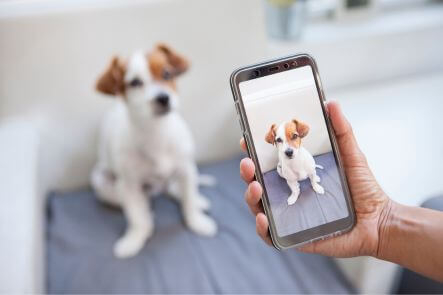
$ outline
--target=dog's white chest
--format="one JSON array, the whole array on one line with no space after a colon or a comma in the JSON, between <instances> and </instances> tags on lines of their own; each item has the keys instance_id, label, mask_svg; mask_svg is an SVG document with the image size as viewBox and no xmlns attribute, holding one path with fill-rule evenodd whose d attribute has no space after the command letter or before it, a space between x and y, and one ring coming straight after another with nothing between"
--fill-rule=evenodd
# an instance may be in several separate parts
<instances>
[{"instance_id":1,"label":"dog's white chest","mask_svg":"<svg viewBox=\"0 0 443 295\"><path fill-rule=\"evenodd\" d=\"M140 157L141 155L141 165L144 165L144 177L149 178L153 178L151 177L163 179L170 177L173 174L176 167L176 162L174 158L169 154L161 151L153 152L146 152L148 153L142 151Z\"/></svg>"},{"instance_id":2,"label":"dog's white chest","mask_svg":"<svg viewBox=\"0 0 443 295\"><path fill-rule=\"evenodd\" d=\"M144 182L150 183L161 182L171 177L174 173L177 167L177 155L173 145L165 138L156 138L152 137L148 139L139 140L136 144L137 148L137 166L139 167L140 175Z\"/></svg>"},{"instance_id":3,"label":"dog's white chest","mask_svg":"<svg viewBox=\"0 0 443 295\"><path fill-rule=\"evenodd\" d=\"M305 166L302 160L302 159L295 158L293 159L286 159L282 161L281 162L282 171L282 176L286 179L303 180L307 178L308 178L308 174L304 166Z\"/></svg>"},{"instance_id":4,"label":"dog's white chest","mask_svg":"<svg viewBox=\"0 0 443 295\"><path fill-rule=\"evenodd\" d=\"M193 150L192 139L188 130L182 119L176 114L172 113L160 118L147 122L143 126L134 125L124 104L119 104L106 122L101 144L102 147L101 152L102 164L119 176L139 182L150 187L157 191L162 189L169 179L175 175L178 168L182 163L192 159Z\"/></svg>"}]
</instances>

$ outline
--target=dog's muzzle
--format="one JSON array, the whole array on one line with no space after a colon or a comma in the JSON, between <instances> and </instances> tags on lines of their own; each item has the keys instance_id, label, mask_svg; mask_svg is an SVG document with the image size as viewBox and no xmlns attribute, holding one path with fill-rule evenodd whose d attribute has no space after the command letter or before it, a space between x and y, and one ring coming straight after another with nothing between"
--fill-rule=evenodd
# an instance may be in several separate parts
<instances>
[{"instance_id":1,"label":"dog's muzzle","mask_svg":"<svg viewBox=\"0 0 443 295\"><path fill-rule=\"evenodd\" d=\"M157 115L162 115L168 113L170 109L170 99L169 95L165 93L162 93L157 96L156 96L154 100L155 104L156 112Z\"/></svg>"},{"instance_id":2,"label":"dog's muzzle","mask_svg":"<svg viewBox=\"0 0 443 295\"><path fill-rule=\"evenodd\" d=\"M288 158L292 158L292 157L294 153L293 149L289 149L289 148L285 150L285 154Z\"/></svg>"}]
</instances>

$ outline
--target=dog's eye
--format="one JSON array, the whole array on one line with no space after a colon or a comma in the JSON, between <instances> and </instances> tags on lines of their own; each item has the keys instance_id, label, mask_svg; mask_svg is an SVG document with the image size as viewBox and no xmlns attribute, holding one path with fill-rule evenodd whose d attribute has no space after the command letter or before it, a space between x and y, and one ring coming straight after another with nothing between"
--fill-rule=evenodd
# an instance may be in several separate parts
<instances>
[{"instance_id":1,"label":"dog's eye","mask_svg":"<svg viewBox=\"0 0 443 295\"><path fill-rule=\"evenodd\" d=\"M139 87L143 85L143 81L138 78L136 78L132 79L129 83L129 86L132 87Z\"/></svg>"},{"instance_id":2,"label":"dog's eye","mask_svg":"<svg viewBox=\"0 0 443 295\"><path fill-rule=\"evenodd\" d=\"M293 140L297 139L298 137L298 135L297 134L293 134L292 139Z\"/></svg>"},{"instance_id":3,"label":"dog's eye","mask_svg":"<svg viewBox=\"0 0 443 295\"><path fill-rule=\"evenodd\" d=\"M276 141L276 142L281 143L283 142L281 138L277 138Z\"/></svg>"}]
</instances>

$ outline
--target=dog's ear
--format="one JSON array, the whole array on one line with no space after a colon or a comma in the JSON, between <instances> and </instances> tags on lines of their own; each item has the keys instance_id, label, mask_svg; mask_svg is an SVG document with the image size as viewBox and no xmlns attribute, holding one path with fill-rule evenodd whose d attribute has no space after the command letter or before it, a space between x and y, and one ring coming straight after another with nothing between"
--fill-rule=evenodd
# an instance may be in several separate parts
<instances>
[{"instance_id":1,"label":"dog's ear","mask_svg":"<svg viewBox=\"0 0 443 295\"><path fill-rule=\"evenodd\" d=\"M273 145L275 144L276 130L276 124L272 124L270 128L265 137L265 141Z\"/></svg>"},{"instance_id":2,"label":"dog's ear","mask_svg":"<svg viewBox=\"0 0 443 295\"><path fill-rule=\"evenodd\" d=\"M111 62L108 67L100 77L97 81L96 86L97 91L106 94L110 95L114 95L123 94L124 90L124 83L125 67L122 61L116 56L112 58Z\"/></svg>"},{"instance_id":3,"label":"dog's ear","mask_svg":"<svg viewBox=\"0 0 443 295\"><path fill-rule=\"evenodd\" d=\"M300 138L301 138L305 137L308 133L310 128L309 127L306 123L303 122L296 119L293 119L294 124L296 125L296 129Z\"/></svg>"},{"instance_id":4,"label":"dog's ear","mask_svg":"<svg viewBox=\"0 0 443 295\"><path fill-rule=\"evenodd\" d=\"M161 43L156 46L155 50L159 51L159 52L163 53L166 58L167 64L167 70L162 74L170 77L163 77L169 79L174 78L182 74L187 71L189 67L189 63L187 59L164 43Z\"/></svg>"}]
</instances>

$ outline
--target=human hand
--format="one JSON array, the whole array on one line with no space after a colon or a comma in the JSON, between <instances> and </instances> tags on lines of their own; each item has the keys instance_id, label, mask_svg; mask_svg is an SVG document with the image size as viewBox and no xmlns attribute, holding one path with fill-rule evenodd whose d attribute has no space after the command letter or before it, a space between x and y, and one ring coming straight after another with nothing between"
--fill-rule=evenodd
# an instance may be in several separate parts
<instances>
[{"instance_id":1,"label":"human hand","mask_svg":"<svg viewBox=\"0 0 443 295\"><path fill-rule=\"evenodd\" d=\"M327 108L335 133L352 198L356 216L356 223L352 230L342 235L325 240L316 241L299 248L302 252L315 253L337 257L349 257L366 255L377 256L379 249L379 241L391 209L392 202L380 187L369 168L365 157L359 148L353 133L351 126L342 113L338 103L329 101ZM240 163L240 173L242 178L249 185L245 194L245 199L252 213L256 218L256 229L258 234L267 244L272 245L268 230L269 224L261 203L262 187L254 178L255 167L253 161L249 158L245 158ZM243 138L240 143L243 150L247 149Z\"/></svg>"}]
</instances>

